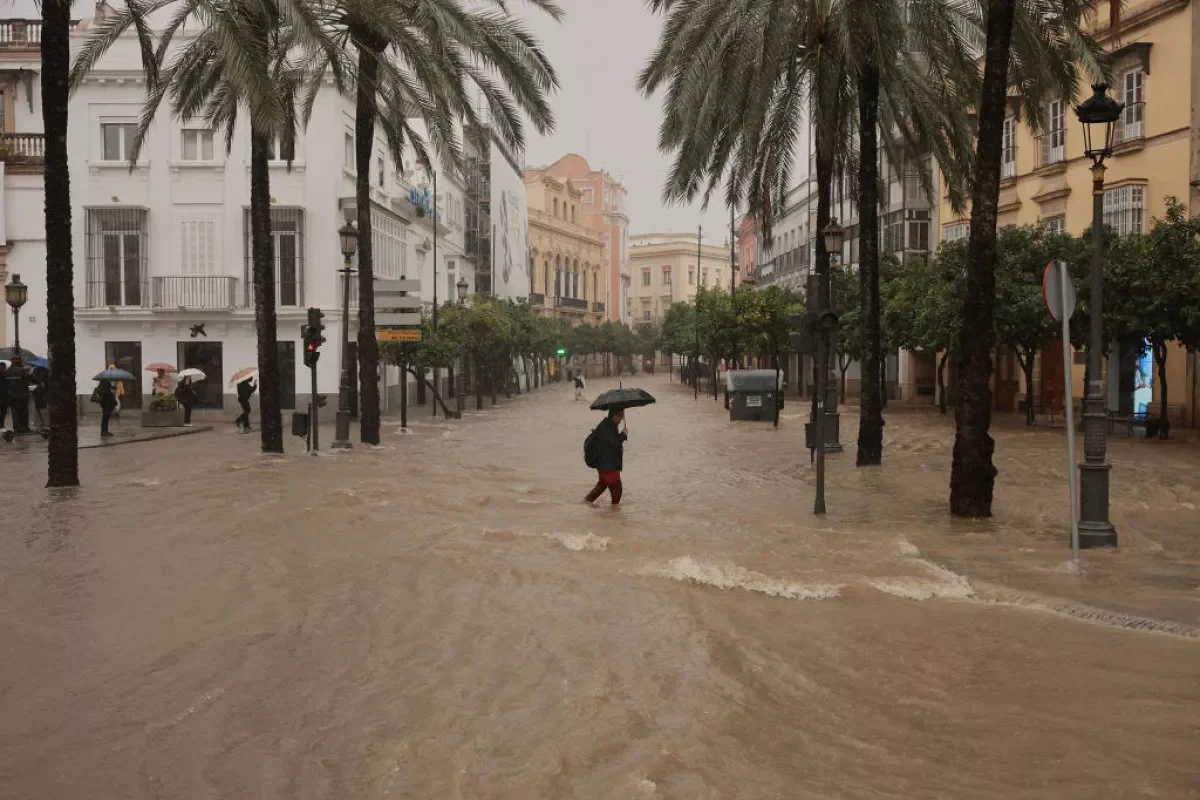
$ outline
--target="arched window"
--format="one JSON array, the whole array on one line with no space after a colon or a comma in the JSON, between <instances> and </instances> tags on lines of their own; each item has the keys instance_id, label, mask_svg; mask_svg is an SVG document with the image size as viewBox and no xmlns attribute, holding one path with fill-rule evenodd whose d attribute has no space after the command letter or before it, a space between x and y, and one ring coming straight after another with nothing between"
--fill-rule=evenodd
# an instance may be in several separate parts
<instances>
[{"instance_id":1,"label":"arched window","mask_svg":"<svg viewBox=\"0 0 1200 800\"><path fill-rule=\"evenodd\" d=\"M598 281L599 269L593 271L593 302L599 302Z\"/></svg>"},{"instance_id":2,"label":"arched window","mask_svg":"<svg viewBox=\"0 0 1200 800\"><path fill-rule=\"evenodd\" d=\"M576 206L572 204L571 209L571 221L574 223L576 220Z\"/></svg>"},{"instance_id":3,"label":"arched window","mask_svg":"<svg viewBox=\"0 0 1200 800\"><path fill-rule=\"evenodd\" d=\"M555 263L555 272L554 295L556 297L562 296L562 279L561 256L556 256Z\"/></svg>"},{"instance_id":4,"label":"arched window","mask_svg":"<svg viewBox=\"0 0 1200 800\"><path fill-rule=\"evenodd\" d=\"M578 299L579 297L579 260L575 258L573 266L573 273L572 297Z\"/></svg>"},{"instance_id":5,"label":"arched window","mask_svg":"<svg viewBox=\"0 0 1200 800\"><path fill-rule=\"evenodd\" d=\"M550 266L548 260L544 262L544 268L542 288L542 293L545 295L549 295L551 286L550 281Z\"/></svg>"},{"instance_id":6,"label":"arched window","mask_svg":"<svg viewBox=\"0 0 1200 800\"><path fill-rule=\"evenodd\" d=\"M556 197L553 201L553 215L557 217L559 213L559 208L558 210L559 203Z\"/></svg>"}]
</instances>

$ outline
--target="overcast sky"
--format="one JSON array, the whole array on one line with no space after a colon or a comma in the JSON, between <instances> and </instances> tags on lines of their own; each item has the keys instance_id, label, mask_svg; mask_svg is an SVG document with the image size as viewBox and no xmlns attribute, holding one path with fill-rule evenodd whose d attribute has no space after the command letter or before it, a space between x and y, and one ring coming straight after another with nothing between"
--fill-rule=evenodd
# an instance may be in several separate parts
<instances>
[{"instance_id":1,"label":"overcast sky","mask_svg":"<svg viewBox=\"0 0 1200 800\"><path fill-rule=\"evenodd\" d=\"M717 195L707 211L701 211L699 205L667 207L661 201L662 185L670 159L657 150L657 135L661 111L660 96L644 99L635 87L635 79L656 45L661 20L650 13L644 0L560 0L568 15L560 24L528 9L521 12L542 43L560 78L560 89L553 101L557 124L555 132L547 137L531 134L526 158L530 165L547 165L570 151L585 156L593 168L604 168L625 183L629 194L630 232L694 232L698 223L704 223L706 241L727 241L729 213Z\"/></svg>"},{"instance_id":2,"label":"overcast sky","mask_svg":"<svg viewBox=\"0 0 1200 800\"><path fill-rule=\"evenodd\" d=\"M570 151L585 156L593 168L604 168L626 184L629 195L630 232L694 232L697 224L703 223L707 242L727 241L728 213L718 196L706 212L699 205L666 207L661 200L661 189L670 158L658 152L657 133L661 112L660 97L645 99L635 88L634 81L656 44L661 21L646 8L645 0L559 0L568 13L560 24L531 8L514 6L542 43L560 77L560 90L552 99L557 125L551 136L543 137L530 129L527 162L533 166L547 165ZM10 0L7 17L37 17L41 15L32 0ZM76 0L71 13L76 17L91 17L95 0Z\"/></svg>"}]
</instances>

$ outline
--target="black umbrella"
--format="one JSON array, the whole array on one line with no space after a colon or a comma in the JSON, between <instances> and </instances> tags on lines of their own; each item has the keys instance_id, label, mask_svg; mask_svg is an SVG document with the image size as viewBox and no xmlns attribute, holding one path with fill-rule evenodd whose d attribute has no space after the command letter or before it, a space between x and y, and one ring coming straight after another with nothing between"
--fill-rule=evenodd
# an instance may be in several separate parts
<instances>
[{"instance_id":1,"label":"black umbrella","mask_svg":"<svg viewBox=\"0 0 1200 800\"><path fill-rule=\"evenodd\" d=\"M15 347L0 347L0 360L11 361L18 357L25 363L32 360L38 358L33 352L22 348L18 351Z\"/></svg>"},{"instance_id":2,"label":"black umbrella","mask_svg":"<svg viewBox=\"0 0 1200 800\"><path fill-rule=\"evenodd\" d=\"M613 409L622 409L640 407L655 403L655 398L644 390L633 388L618 388L620 389L606 391L597 397L589 407L593 410L600 410L607 411Z\"/></svg>"}]
</instances>

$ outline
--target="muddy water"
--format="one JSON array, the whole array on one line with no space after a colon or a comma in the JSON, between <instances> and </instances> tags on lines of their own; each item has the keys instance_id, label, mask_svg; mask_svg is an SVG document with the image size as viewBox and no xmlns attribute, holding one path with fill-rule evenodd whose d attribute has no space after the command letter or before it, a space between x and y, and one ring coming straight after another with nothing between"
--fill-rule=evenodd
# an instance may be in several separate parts
<instances>
[{"instance_id":1,"label":"muddy water","mask_svg":"<svg viewBox=\"0 0 1200 800\"><path fill-rule=\"evenodd\" d=\"M1060 443L1054 434L1001 430L996 521L950 524L943 515L950 430L936 415L891 416L886 470L855 471L852 450L831 459L830 515L812 518L812 473L801 447L803 409L789 404L782 428L728 424L711 404L650 378L659 405L631 413L624 506L618 511L578 504L592 479L581 467L581 439L596 416L557 387L448 426L420 417L411 435L387 424L384 447L322 458L258 456L253 439L227 432L84 453L85 490L52 496L39 489L41 461L5 460L4 477L24 494L8 507L0 548L0 798L1200 798L1200 561L1188 533L1200 529L1194 450L1115 445L1114 515L1123 533L1121 552L1087 557L1083 576L1064 568ZM842 421L852 443L853 412Z\"/></svg>"}]
</instances>

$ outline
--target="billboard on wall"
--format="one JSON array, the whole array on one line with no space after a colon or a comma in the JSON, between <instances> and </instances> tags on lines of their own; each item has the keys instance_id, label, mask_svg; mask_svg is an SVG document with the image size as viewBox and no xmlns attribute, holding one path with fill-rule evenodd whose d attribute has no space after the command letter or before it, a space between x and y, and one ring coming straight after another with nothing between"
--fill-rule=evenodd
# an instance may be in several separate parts
<instances>
[{"instance_id":1,"label":"billboard on wall","mask_svg":"<svg viewBox=\"0 0 1200 800\"><path fill-rule=\"evenodd\" d=\"M492 288L495 296L508 299L527 298L531 290L527 241L527 210L524 177L522 173L514 169L502 150L492 142L491 173L492 221L494 233L494 258L492 268Z\"/></svg>"}]
</instances>

